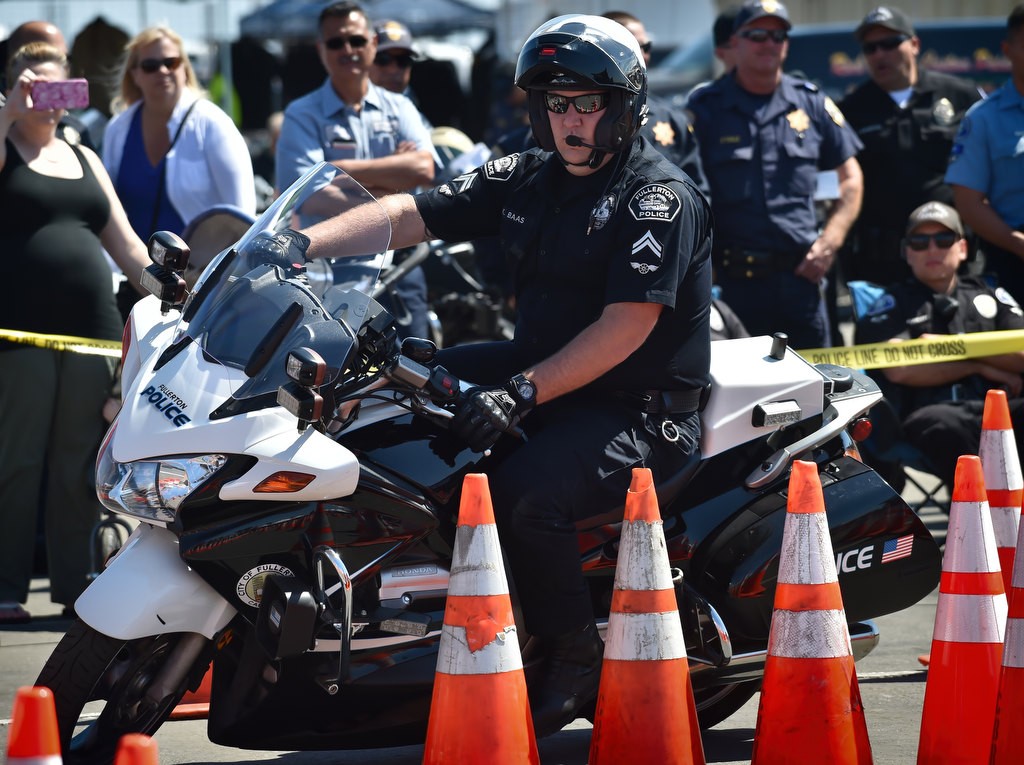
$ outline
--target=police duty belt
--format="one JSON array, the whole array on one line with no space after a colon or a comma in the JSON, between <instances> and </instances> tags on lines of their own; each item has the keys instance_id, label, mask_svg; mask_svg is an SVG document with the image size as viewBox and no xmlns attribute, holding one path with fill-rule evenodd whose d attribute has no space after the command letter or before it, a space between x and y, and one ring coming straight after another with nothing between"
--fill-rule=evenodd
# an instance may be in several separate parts
<instances>
[{"instance_id":1,"label":"police duty belt","mask_svg":"<svg viewBox=\"0 0 1024 765\"><path fill-rule=\"evenodd\" d=\"M6 340L12 342L46 349L93 355L105 356L120 359L122 350L121 341L114 341L62 335L41 334L23 331L6 329L0 329L0 340Z\"/></svg>"},{"instance_id":2,"label":"police duty belt","mask_svg":"<svg viewBox=\"0 0 1024 765\"><path fill-rule=\"evenodd\" d=\"M962 360L1024 351L1024 329L1018 330L1003 330L940 336L936 337L797 351L799 355L812 364L827 363L858 369L877 369L930 363Z\"/></svg>"}]
</instances>

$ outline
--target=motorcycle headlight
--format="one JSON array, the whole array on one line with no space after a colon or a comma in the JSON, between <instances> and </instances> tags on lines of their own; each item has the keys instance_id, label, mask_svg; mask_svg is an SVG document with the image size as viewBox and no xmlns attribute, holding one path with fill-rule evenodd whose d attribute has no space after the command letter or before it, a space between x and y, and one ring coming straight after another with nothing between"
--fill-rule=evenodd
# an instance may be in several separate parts
<instances>
[{"instance_id":1,"label":"motorcycle headlight","mask_svg":"<svg viewBox=\"0 0 1024 765\"><path fill-rule=\"evenodd\" d=\"M112 512L132 516L163 527L174 520L175 513L181 502L201 485L227 462L224 455L205 455L183 456L158 460L120 463L113 460L108 442L101 451L97 465L97 494L101 503Z\"/></svg>"}]
</instances>

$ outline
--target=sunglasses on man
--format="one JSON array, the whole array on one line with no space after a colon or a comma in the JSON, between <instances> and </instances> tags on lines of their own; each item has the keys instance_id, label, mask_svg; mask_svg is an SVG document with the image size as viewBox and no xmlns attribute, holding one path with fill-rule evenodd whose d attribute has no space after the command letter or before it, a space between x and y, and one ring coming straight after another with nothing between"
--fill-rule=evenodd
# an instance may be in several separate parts
<instances>
[{"instance_id":1,"label":"sunglasses on man","mask_svg":"<svg viewBox=\"0 0 1024 765\"><path fill-rule=\"evenodd\" d=\"M594 93L571 97L564 96L551 93L545 93L545 103L548 111L557 114L566 114L571 102L579 114L591 114L605 109L607 105L607 93Z\"/></svg>"},{"instance_id":2,"label":"sunglasses on man","mask_svg":"<svg viewBox=\"0 0 1024 765\"><path fill-rule=\"evenodd\" d=\"M860 46L865 56L872 55L879 50L890 52L896 49L904 42L911 38L906 35L898 35L864 43Z\"/></svg>"},{"instance_id":3,"label":"sunglasses on man","mask_svg":"<svg viewBox=\"0 0 1024 765\"><path fill-rule=\"evenodd\" d=\"M738 34L742 37L749 40L754 43L763 43L769 40L780 45L788 39L788 31L783 29L773 29L753 28L751 29L741 30Z\"/></svg>"},{"instance_id":4,"label":"sunglasses on man","mask_svg":"<svg viewBox=\"0 0 1024 765\"><path fill-rule=\"evenodd\" d=\"M179 68L182 62L182 57L167 57L165 58L149 58L141 60L138 65L143 72L150 74L158 72L162 68L166 68L170 73Z\"/></svg>"},{"instance_id":5,"label":"sunglasses on man","mask_svg":"<svg viewBox=\"0 0 1024 765\"><path fill-rule=\"evenodd\" d=\"M391 54L386 52L382 52L375 55L374 64L381 67L386 67L393 64L401 69L407 69L412 67L415 58L410 54Z\"/></svg>"},{"instance_id":6,"label":"sunglasses on man","mask_svg":"<svg viewBox=\"0 0 1024 765\"><path fill-rule=\"evenodd\" d=\"M953 246L960 238L954 232L942 232L933 234L913 234L906 237L906 244L911 250L919 252L925 251L928 249L930 242L934 242L937 248L942 249L947 249Z\"/></svg>"},{"instance_id":7,"label":"sunglasses on man","mask_svg":"<svg viewBox=\"0 0 1024 765\"><path fill-rule=\"evenodd\" d=\"M350 36L337 36L326 39L323 43L326 49L334 51L344 49L346 44L354 50L364 48L369 43L369 39L365 36L361 35L352 35Z\"/></svg>"}]
</instances>

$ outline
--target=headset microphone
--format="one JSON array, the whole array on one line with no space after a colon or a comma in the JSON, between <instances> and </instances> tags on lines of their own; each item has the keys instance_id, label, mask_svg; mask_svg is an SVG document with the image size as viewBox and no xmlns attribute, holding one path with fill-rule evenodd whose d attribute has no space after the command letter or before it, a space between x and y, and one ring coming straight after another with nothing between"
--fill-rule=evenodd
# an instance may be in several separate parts
<instances>
[{"instance_id":1,"label":"headset microphone","mask_svg":"<svg viewBox=\"0 0 1024 765\"><path fill-rule=\"evenodd\" d=\"M577 135L568 135L565 139L566 144L571 147L584 147L599 151L610 152L615 151L608 147L604 147L586 143L581 140Z\"/></svg>"},{"instance_id":2,"label":"headset microphone","mask_svg":"<svg viewBox=\"0 0 1024 765\"><path fill-rule=\"evenodd\" d=\"M600 165L606 153L615 153L617 150L611 147L600 146L583 142L577 135L567 135L564 142L571 147L583 147L591 149L593 151L587 163L578 163L578 165L585 165L593 169L597 169ZM564 157L561 161L565 162Z\"/></svg>"}]
</instances>

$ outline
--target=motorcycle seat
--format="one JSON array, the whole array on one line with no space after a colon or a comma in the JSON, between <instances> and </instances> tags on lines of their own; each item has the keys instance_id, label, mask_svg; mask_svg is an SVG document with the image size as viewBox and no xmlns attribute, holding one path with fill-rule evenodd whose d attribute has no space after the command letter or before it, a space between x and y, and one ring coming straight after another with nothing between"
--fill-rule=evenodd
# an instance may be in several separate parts
<instances>
[{"instance_id":1,"label":"motorcycle seat","mask_svg":"<svg viewBox=\"0 0 1024 765\"><path fill-rule=\"evenodd\" d=\"M676 499L689 483L701 461L701 454L698 450L675 472L660 481L655 480L655 488L661 513ZM623 504L608 512L586 518L576 522L576 528L578 532L584 532L604 525L621 523L624 517L625 501Z\"/></svg>"}]
</instances>

